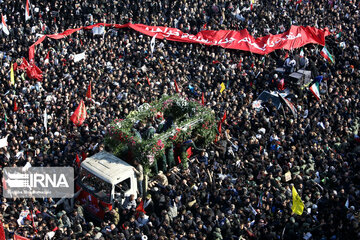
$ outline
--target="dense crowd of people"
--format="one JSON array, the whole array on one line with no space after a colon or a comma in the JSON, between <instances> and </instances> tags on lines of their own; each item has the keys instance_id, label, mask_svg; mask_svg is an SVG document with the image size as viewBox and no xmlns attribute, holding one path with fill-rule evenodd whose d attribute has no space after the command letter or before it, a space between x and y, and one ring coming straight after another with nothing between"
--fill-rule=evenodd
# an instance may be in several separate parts
<instances>
[{"instance_id":1,"label":"dense crowd of people","mask_svg":"<svg viewBox=\"0 0 360 240\"><path fill-rule=\"evenodd\" d=\"M76 166L75 155L90 156L104 149L104 138L107 126L116 118L122 119L143 103L152 101L165 94L175 94L174 78L178 84L183 95L199 101L204 91L206 104L220 119L226 111L227 117L217 141L190 161L188 169L176 169L161 175L157 184L141 199L132 197L109 212L101 223L91 222L78 202L70 209L57 204L57 199L1 199L0 216L8 239L15 234L32 239L290 239L360 239L360 190L360 157L359 136L360 112L359 9L359 1L330 0L308 1L275 0L271 1L256 0L252 8L249 1L144 0L140 1L114 0L31 1L31 20L24 21L24 1L2 0L0 4L1 13L5 15L10 34L0 33L1 67L1 138L8 136L8 146L0 149L0 167L19 166ZM154 55L150 53L150 37L128 29L107 29L104 35L93 35L92 31L83 30L59 40L48 39L36 47L35 63L43 72L42 82L29 79L22 69L15 70L15 86L10 85L10 65L16 61L20 64L22 57L28 57L28 50L41 34L60 33L67 29L94 24L99 22L124 24L128 22L179 28L182 32L196 33L202 30L235 30L246 29L255 37L284 32L292 25L326 27L334 34L326 38L326 44L336 59L335 65L328 63L319 53L321 46L307 45L302 48L306 62L304 68L311 71L313 76L323 76L321 87L321 100L317 100L307 88L300 90L292 84L285 73L285 87L293 94L292 101L298 110L295 118L287 106L280 109L269 103L260 110L252 108L252 103L263 90L277 90L275 69L284 65L286 54L292 60L299 59L300 48L291 51L279 50L265 56L216 47L157 40ZM92 100L84 101L89 115L82 126L76 127L69 119L92 82ZM292 214L292 185L296 188L305 206L302 216ZM86 59L75 63L71 56L86 51ZM135 208L143 200L146 213L137 214ZM221 82L227 83L226 91L220 93ZM49 117L46 129L44 125L44 110ZM45 58L50 50L49 64L45 64ZM295 70L300 66L296 61Z\"/></svg>"}]
</instances>

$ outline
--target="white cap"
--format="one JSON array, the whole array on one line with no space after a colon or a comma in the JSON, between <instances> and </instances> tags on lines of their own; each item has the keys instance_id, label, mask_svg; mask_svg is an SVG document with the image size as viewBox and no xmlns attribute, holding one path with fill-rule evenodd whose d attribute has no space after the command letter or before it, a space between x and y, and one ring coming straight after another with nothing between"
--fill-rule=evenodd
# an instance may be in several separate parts
<instances>
[{"instance_id":1,"label":"white cap","mask_svg":"<svg viewBox=\"0 0 360 240\"><path fill-rule=\"evenodd\" d=\"M257 131L260 133L265 134L266 133L266 129L265 128L261 128Z\"/></svg>"}]
</instances>

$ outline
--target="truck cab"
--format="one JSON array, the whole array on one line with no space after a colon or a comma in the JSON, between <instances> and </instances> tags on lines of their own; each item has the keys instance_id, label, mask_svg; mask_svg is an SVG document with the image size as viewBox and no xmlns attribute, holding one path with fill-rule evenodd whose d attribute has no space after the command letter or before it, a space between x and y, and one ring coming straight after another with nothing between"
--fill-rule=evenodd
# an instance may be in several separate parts
<instances>
[{"instance_id":1,"label":"truck cab","mask_svg":"<svg viewBox=\"0 0 360 240\"><path fill-rule=\"evenodd\" d=\"M77 198L90 214L100 219L104 219L105 212L111 210L115 201L124 202L125 198L133 194L137 198L138 187L135 173L132 166L126 162L106 151L102 151L88 158L81 163L80 175L78 177L76 183L76 192L78 192Z\"/></svg>"}]
</instances>

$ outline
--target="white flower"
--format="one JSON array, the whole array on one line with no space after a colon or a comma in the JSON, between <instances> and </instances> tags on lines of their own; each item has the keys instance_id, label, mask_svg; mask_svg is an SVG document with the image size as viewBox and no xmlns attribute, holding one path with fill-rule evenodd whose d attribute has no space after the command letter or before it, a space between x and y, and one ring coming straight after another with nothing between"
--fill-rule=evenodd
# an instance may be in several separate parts
<instances>
[{"instance_id":1,"label":"white flower","mask_svg":"<svg viewBox=\"0 0 360 240\"><path fill-rule=\"evenodd\" d=\"M138 112L142 112L148 110L150 108L150 104L146 103L142 104L142 105L138 107Z\"/></svg>"}]
</instances>

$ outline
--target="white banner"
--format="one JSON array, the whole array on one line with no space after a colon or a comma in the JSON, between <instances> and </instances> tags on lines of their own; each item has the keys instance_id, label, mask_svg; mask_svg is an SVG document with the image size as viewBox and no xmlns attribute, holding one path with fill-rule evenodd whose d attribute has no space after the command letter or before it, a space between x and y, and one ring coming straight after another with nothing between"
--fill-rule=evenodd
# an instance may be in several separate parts
<instances>
[{"instance_id":1,"label":"white banner","mask_svg":"<svg viewBox=\"0 0 360 240\"><path fill-rule=\"evenodd\" d=\"M7 142L8 135L4 138L0 139L0 148L7 147L8 145L8 140Z\"/></svg>"},{"instance_id":2,"label":"white banner","mask_svg":"<svg viewBox=\"0 0 360 240\"><path fill-rule=\"evenodd\" d=\"M86 56L85 53L87 51L83 51L85 52L74 55L74 62L78 62L82 60L83 58L84 60Z\"/></svg>"},{"instance_id":3,"label":"white banner","mask_svg":"<svg viewBox=\"0 0 360 240\"><path fill-rule=\"evenodd\" d=\"M105 34L105 27L103 26L98 26L100 27L95 27L92 29L93 35L101 35Z\"/></svg>"}]
</instances>

